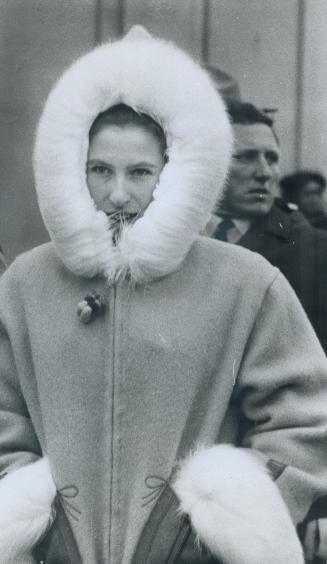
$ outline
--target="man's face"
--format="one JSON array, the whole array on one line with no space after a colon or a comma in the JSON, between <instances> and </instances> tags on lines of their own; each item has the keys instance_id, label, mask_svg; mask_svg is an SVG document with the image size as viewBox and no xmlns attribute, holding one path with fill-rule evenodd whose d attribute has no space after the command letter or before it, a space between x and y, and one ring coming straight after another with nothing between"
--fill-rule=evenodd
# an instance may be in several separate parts
<instances>
[{"instance_id":1,"label":"man's face","mask_svg":"<svg viewBox=\"0 0 327 564\"><path fill-rule=\"evenodd\" d=\"M273 205L276 184L279 174L279 161L280 153L278 144L270 127L261 123L247 125L233 124L234 138L234 151L223 203L223 207L237 217L250 217L267 214Z\"/></svg>"},{"instance_id":2,"label":"man's face","mask_svg":"<svg viewBox=\"0 0 327 564\"><path fill-rule=\"evenodd\" d=\"M299 208L307 215L313 215L321 212L325 210L324 190L320 184L313 180L306 183L299 192L298 201Z\"/></svg>"}]
</instances>

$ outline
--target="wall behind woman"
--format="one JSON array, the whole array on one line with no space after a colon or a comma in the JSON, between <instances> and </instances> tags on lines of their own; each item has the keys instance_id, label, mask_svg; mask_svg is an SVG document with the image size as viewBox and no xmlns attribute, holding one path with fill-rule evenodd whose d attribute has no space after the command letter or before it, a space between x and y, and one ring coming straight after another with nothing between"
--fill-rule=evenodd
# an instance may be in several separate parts
<instances>
[{"instance_id":1,"label":"wall behind woman","mask_svg":"<svg viewBox=\"0 0 327 564\"><path fill-rule=\"evenodd\" d=\"M0 72L2 78L0 82L0 172L0 242L8 259L12 260L17 254L48 239L38 209L34 192L32 168L32 155L36 125L48 92L62 71L73 59L94 45L94 8L91 3L77 0L55 0L2 0L0 7Z\"/></svg>"},{"instance_id":2,"label":"wall behind woman","mask_svg":"<svg viewBox=\"0 0 327 564\"><path fill-rule=\"evenodd\" d=\"M299 161L303 167L315 168L327 175L327 4L326 0L307 0L304 4L304 22L302 35L303 39L302 48L303 60L301 76L302 80L302 93L300 109L301 121L301 129L299 136L301 140Z\"/></svg>"},{"instance_id":3,"label":"wall behind woman","mask_svg":"<svg viewBox=\"0 0 327 564\"><path fill-rule=\"evenodd\" d=\"M32 152L36 125L48 92L65 67L76 58L100 42L118 37L136 23L143 24L153 33L175 41L197 58L217 66L235 76L239 83L243 97L263 107L278 108L276 123L283 149L282 169L286 172L298 165L325 167L325 121L327 111L324 97L326 77L321 80L318 70L327 65L327 57L317 54L317 45L326 49L327 3L323 0L205 0L55 0L2 0L0 7L0 70L2 78L0 88L0 149L1 171L0 194L0 241L9 260L13 259L17 254L47 240L34 193L32 169ZM315 22L316 34L311 33L311 22Z\"/></svg>"}]
</instances>

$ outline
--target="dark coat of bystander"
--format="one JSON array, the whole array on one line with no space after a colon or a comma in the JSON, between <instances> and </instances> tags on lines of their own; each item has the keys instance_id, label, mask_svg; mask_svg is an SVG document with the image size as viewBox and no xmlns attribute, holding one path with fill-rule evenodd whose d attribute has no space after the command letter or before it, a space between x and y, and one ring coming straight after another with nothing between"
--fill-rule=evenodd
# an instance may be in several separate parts
<instances>
[{"instance_id":1,"label":"dark coat of bystander","mask_svg":"<svg viewBox=\"0 0 327 564\"><path fill-rule=\"evenodd\" d=\"M238 242L238 244L263 256L272 264L280 269L295 291L315 330L325 351L327 350L327 234L321 230L313 228L301 212L291 209L280 200L276 200L271 210L267 215L256 218L250 228Z\"/></svg>"}]
</instances>

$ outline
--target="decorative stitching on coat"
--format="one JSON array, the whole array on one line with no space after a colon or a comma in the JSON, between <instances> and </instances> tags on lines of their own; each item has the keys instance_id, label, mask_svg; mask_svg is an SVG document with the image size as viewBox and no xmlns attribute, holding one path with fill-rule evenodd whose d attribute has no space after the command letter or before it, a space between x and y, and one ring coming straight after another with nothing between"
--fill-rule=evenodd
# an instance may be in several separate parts
<instances>
[{"instance_id":1,"label":"decorative stitching on coat","mask_svg":"<svg viewBox=\"0 0 327 564\"><path fill-rule=\"evenodd\" d=\"M169 482L165 479L159 476L154 475L150 475L145 478L144 482L147 488L151 490L150 492L143 496L142 495L142 500L146 500L142 503L142 507L145 507L151 503L159 498L165 487L169 485Z\"/></svg>"},{"instance_id":2,"label":"decorative stitching on coat","mask_svg":"<svg viewBox=\"0 0 327 564\"><path fill-rule=\"evenodd\" d=\"M79 493L79 489L74 485L63 486L58 492L58 495L60 499L62 505L66 512L70 517L76 521L80 520L79 519L79 515L81 515L81 511L69 500L77 497Z\"/></svg>"}]
</instances>

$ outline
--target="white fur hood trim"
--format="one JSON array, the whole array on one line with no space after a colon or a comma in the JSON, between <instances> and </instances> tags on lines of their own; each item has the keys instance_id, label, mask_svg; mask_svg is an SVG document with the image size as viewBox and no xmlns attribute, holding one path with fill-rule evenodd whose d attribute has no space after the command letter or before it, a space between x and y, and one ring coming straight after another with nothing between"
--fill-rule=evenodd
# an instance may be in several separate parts
<instances>
[{"instance_id":1,"label":"white fur hood trim","mask_svg":"<svg viewBox=\"0 0 327 564\"><path fill-rule=\"evenodd\" d=\"M79 275L90 277L100 273L112 281L128 273L135 282L152 280L176 270L208 220L212 209L222 190L230 158L232 142L231 129L222 101L206 72L185 53L171 43L153 38L148 33L138 33L136 37L130 34L121 40L101 46L77 61L61 78L50 95L39 124L34 155L34 164L37 194L43 219L60 257L69 269ZM88 146L88 134L91 124L99 113L118 103L124 103L151 116L161 124L167 137L169 160L162 172L153 200L143 216L129 229L125 229L117 247L113 247L108 227L108 220L104 213L96 210L87 188L85 168Z\"/></svg>"},{"instance_id":2,"label":"white fur hood trim","mask_svg":"<svg viewBox=\"0 0 327 564\"><path fill-rule=\"evenodd\" d=\"M0 559L2 564L27 564L34 563L31 551L47 528L52 519L51 507L56 494L56 488L50 470L48 460L45 458L13 471L0 480Z\"/></svg>"},{"instance_id":3,"label":"white fur hood trim","mask_svg":"<svg viewBox=\"0 0 327 564\"><path fill-rule=\"evenodd\" d=\"M269 475L264 463L250 451L228 445L220 445L205 449L200 449L183 462L173 484L173 488L181 503L180 510L189 515L194 529L200 539L216 557L229 564L304 564L303 553L292 521L278 488Z\"/></svg>"}]
</instances>

